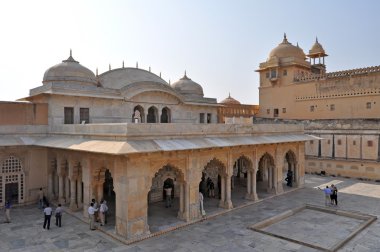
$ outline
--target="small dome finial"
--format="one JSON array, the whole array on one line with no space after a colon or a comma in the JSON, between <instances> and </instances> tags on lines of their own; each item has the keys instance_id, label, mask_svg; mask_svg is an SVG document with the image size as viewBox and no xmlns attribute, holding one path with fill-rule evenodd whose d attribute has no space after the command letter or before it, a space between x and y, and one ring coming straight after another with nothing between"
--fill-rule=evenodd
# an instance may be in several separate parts
<instances>
[{"instance_id":1,"label":"small dome finial","mask_svg":"<svg viewBox=\"0 0 380 252\"><path fill-rule=\"evenodd\" d=\"M136 62L136 68L138 68L138 62Z\"/></svg>"},{"instance_id":2,"label":"small dome finial","mask_svg":"<svg viewBox=\"0 0 380 252\"><path fill-rule=\"evenodd\" d=\"M169 86L171 83L170 78L169 80Z\"/></svg>"},{"instance_id":3,"label":"small dome finial","mask_svg":"<svg viewBox=\"0 0 380 252\"><path fill-rule=\"evenodd\" d=\"M149 72L151 72L151 67L149 65Z\"/></svg>"},{"instance_id":4,"label":"small dome finial","mask_svg":"<svg viewBox=\"0 0 380 252\"><path fill-rule=\"evenodd\" d=\"M187 77L186 75L187 75L186 71L185 69L184 76Z\"/></svg>"},{"instance_id":5,"label":"small dome finial","mask_svg":"<svg viewBox=\"0 0 380 252\"><path fill-rule=\"evenodd\" d=\"M284 35L283 42L281 43L288 43L287 37L285 32Z\"/></svg>"},{"instance_id":6,"label":"small dome finial","mask_svg":"<svg viewBox=\"0 0 380 252\"><path fill-rule=\"evenodd\" d=\"M229 95L228 98L231 98L230 93L229 91Z\"/></svg>"},{"instance_id":7,"label":"small dome finial","mask_svg":"<svg viewBox=\"0 0 380 252\"><path fill-rule=\"evenodd\" d=\"M298 41L296 46L299 48L299 46Z\"/></svg>"},{"instance_id":8,"label":"small dome finial","mask_svg":"<svg viewBox=\"0 0 380 252\"><path fill-rule=\"evenodd\" d=\"M72 57L72 49L70 49L70 57Z\"/></svg>"},{"instance_id":9,"label":"small dome finial","mask_svg":"<svg viewBox=\"0 0 380 252\"><path fill-rule=\"evenodd\" d=\"M318 37L316 35L316 43L318 43Z\"/></svg>"},{"instance_id":10,"label":"small dome finial","mask_svg":"<svg viewBox=\"0 0 380 252\"><path fill-rule=\"evenodd\" d=\"M96 68L96 76L98 76L98 68Z\"/></svg>"},{"instance_id":11,"label":"small dome finial","mask_svg":"<svg viewBox=\"0 0 380 252\"><path fill-rule=\"evenodd\" d=\"M161 79L161 73L160 71L159 76Z\"/></svg>"},{"instance_id":12,"label":"small dome finial","mask_svg":"<svg viewBox=\"0 0 380 252\"><path fill-rule=\"evenodd\" d=\"M124 68L124 59L122 62L122 68Z\"/></svg>"},{"instance_id":13,"label":"small dome finial","mask_svg":"<svg viewBox=\"0 0 380 252\"><path fill-rule=\"evenodd\" d=\"M111 69L111 64L109 64L109 72Z\"/></svg>"}]
</instances>

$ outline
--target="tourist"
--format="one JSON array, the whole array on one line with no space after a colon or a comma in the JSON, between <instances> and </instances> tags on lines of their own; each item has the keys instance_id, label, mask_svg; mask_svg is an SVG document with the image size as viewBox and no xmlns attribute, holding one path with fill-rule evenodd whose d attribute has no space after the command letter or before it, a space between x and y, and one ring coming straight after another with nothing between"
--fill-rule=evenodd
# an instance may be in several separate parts
<instances>
[{"instance_id":1,"label":"tourist","mask_svg":"<svg viewBox=\"0 0 380 252\"><path fill-rule=\"evenodd\" d=\"M56 226L61 227L62 215L63 210L62 209L61 204L58 204L58 206L55 211Z\"/></svg>"},{"instance_id":2,"label":"tourist","mask_svg":"<svg viewBox=\"0 0 380 252\"><path fill-rule=\"evenodd\" d=\"M293 172L289 169L287 173L287 175L285 181L287 181L287 186L292 187L293 177Z\"/></svg>"},{"instance_id":3,"label":"tourist","mask_svg":"<svg viewBox=\"0 0 380 252\"><path fill-rule=\"evenodd\" d=\"M329 203L330 201L331 203L330 195L331 197L331 190L327 185L325 189L323 189L323 191L322 189L318 187L318 189L322 190L324 193L325 195L325 203L326 207Z\"/></svg>"},{"instance_id":4,"label":"tourist","mask_svg":"<svg viewBox=\"0 0 380 252\"><path fill-rule=\"evenodd\" d=\"M167 187L163 190L165 190L166 204L166 208L171 207L172 205L171 198L172 188L168 185L165 186Z\"/></svg>"},{"instance_id":5,"label":"tourist","mask_svg":"<svg viewBox=\"0 0 380 252\"><path fill-rule=\"evenodd\" d=\"M203 203L204 199L202 192L199 192L199 196L200 212L203 219L206 215L206 212L205 212Z\"/></svg>"},{"instance_id":6,"label":"tourist","mask_svg":"<svg viewBox=\"0 0 380 252\"><path fill-rule=\"evenodd\" d=\"M331 184L330 189L331 189L330 196L330 204L333 205L334 203L334 197L333 192L334 184Z\"/></svg>"},{"instance_id":7,"label":"tourist","mask_svg":"<svg viewBox=\"0 0 380 252\"><path fill-rule=\"evenodd\" d=\"M5 221L3 222L8 223L10 223L11 222L10 217L11 202L8 199L5 204Z\"/></svg>"},{"instance_id":8,"label":"tourist","mask_svg":"<svg viewBox=\"0 0 380 252\"><path fill-rule=\"evenodd\" d=\"M96 210L98 208L98 204L94 198L92 200L93 206ZM99 219L98 212L95 212L94 215L94 220L97 222L99 222Z\"/></svg>"},{"instance_id":9,"label":"tourist","mask_svg":"<svg viewBox=\"0 0 380 252\"><path fill-rule=\"evenodd\" d=\"M43 203L44 194L42 188L40 188L38 192L39 202L39 209L42 209L43 207L43 205L44 201Z\"/></svg>"},{"instance_id":10,"label":"tourist","mask_svg":"<svg viewBox=\"0 0 380 252\"><path fill-rule=\"evenodd\" d=\"M206 189L207 187L206 192L206 196L210 197L210 185L212 181L210 177L208 177L206 181Z\"/></svg>"},{"instance_id":11,"label":"tourist","mask_svg":"<svg viewBox=\"0 0 380 252\"><path fill-rule=\"evenodd\" d=\"M94 204L92 201L89 208L88 207L89 220L90 230L95 230L95 213L99 210L95 208L94 209Z\"/></svg>"},{"instance_id":12,"label":"tourist","mask_svg":"<svg viewBox=\"0 0 380 252\"><path fill-rule=\"evenodd\" d=\"M106 207L106 210L104 214L105 220L105 224L107 224L108 207L107 202L105 199L103 202Z\"/></svg>"},{"instance_id":13,"label":"tourist","mask_svg":"<svg viewBox=\"0 0 380 252\"><path fill-rule=\"evenodd\" d=\"M108 209L107 205L105 204L105 200L102 200L100 205L99 212L101 213L99 213L101 224L99 225L104 226L105 224L105 215Z\"/></svg>"},{"instance_id":14,"label":"tourist","mask_svg":"<svg viewBox=\"0 0 380 252\"><path fill-rule=\"evenodd\" d=\"M331 197L332 201L332 204L335 204L337 207L338 203L337 198L337 193L338 191L336 186L334 185L331 186L332 190L331 188L332 192L331 195L332 199Z\"/></svg>"},{"instance_id":15,"label":"tourist","mask_svg":"<svg viewBox=\"0 0 380 252\"><path fill-rule=\"evenodd\" d=\"M209 188L210 187L209 193L209 197L210 197L214 198L215 196L215 187L213 181L211 180L210 184Z\"/></svg>"},{"instance_id":16,"label":"tourist","mask_svg":"<svg viewBox=\"0 0 380 252\"><path fill-rule=\"evenodd\" d=\"M50 227L50 221L52 212L52 208L48 205L50 204L46 204L46 206L44 210L44 221L43 228L45 229L47 224L47 228L49 231Z\"/></svg>"}]
</instances>

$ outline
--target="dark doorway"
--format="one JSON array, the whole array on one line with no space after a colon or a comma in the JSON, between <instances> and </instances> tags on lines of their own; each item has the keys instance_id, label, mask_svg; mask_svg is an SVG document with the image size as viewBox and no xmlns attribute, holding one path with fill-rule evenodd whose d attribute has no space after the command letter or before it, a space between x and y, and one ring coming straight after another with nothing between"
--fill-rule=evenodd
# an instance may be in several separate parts
<instances>
[{"instance_id":1,"label":"dark doorway","mask_svg":"<svg viewBox=\"0 0 380 252\"><path fill-rule=\"evenodd\" d=\"M156 108L153 106L149 108L148 111L147 119L147 123L157 123L157 116L158 118L157 113L158 115L157 111L157 108Z\"/></svg>"},{"instance_id":2,"label":"dark doorway","mask_svg":"<svg viewBox=\"0 0 380 252\"><path fill-rule=\"evenodd\" d=\"M8 200L12 202L12 204L18 204L18 183L9 183L5 185L5 190L6 200Z\"/></svg>"}]
</instances>

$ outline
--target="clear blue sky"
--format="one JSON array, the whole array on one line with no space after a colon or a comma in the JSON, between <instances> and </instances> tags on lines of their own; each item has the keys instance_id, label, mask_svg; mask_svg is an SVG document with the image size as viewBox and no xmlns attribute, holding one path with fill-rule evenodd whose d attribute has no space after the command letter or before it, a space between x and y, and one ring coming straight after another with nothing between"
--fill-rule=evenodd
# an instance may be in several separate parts
<instances>
[{"instance_id":1,"label":"clear blue sky","mask_svg":"<svg viewBox=\"0 0 380 252\"><path fill-rule=\"evenodd\" d=\"M100 74L107 70L110 63L113 69L121 66L124 59L126 66L134 66L139 61L139 67L147 69L150 65L154 73L162 72L162 77L167 80L175 81L182 77L185 69L189 77L203 86L205 97L215 97L220 101L229 94L243 103L258 104L258 75L254 70L258 68L259 63L265 61L271 49L282 41L283 33L287 32L288 40L294 44L299 43L300 47L307 53L317 37L329 55L326 60L327 70L332 71L380 65L380 32L380 1L333 1L329 0L309 1L304 0L282 1L209 1L201 0L181 1L177 0L93 1L3 1L0 5L1 49L0 72L0 100L14 100L28 95L29 89L42 85L41 81L45 70L67 58L72 47L74 59L94 71L98 66Z\"/></svg>"}]
</instances>

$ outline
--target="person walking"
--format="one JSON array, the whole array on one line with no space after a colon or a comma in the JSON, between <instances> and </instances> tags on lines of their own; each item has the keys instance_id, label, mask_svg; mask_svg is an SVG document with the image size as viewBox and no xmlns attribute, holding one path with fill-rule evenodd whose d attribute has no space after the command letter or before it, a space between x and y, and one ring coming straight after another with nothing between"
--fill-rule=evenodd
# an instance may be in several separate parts
<instances>
[{"instance_id":1,"label":"person walking","mask_svg":"<svg viewBox=\"0 0 380 252\"><path fill-rule=\"evenodd\" d=\"M11 221L10 218L10 214L11 204L9 200L7 200L5 204L5 221L3 222L8 223L12 222Z\"/></svg>"},{"instance_id":2,"label":"person walking","mask_svg":"<svg viewBox=\"0 0 380 252\"><path fill-rule=\"evenodd\" d=\"M59 205L58 203L58 206L55 211L56 226L61 227L62 215L63 210L60 203Z\"/></svg>"},{"instance_id":3,"label":"person walking","mask_svg":"<svg viewBox=\"0 0 380 252\"><path fill-rule=\"evenodd\" d=\"M200 212L203 219L206 215L206 212L205 212L203 203L204 199L204 197L202 193L203 192L199 192L199 196Z\"/></svg>"},{"instance_id":4,"label":"person walking","mask_svg":"<svg viewBox=\"0 0 380 252\"><path fill-rule=\"evenodd\" d=\"M39 202L39 209L42 209L44 204L42 203L44 203L43 198L44 200L44 194L42 188L40 188L38 192Z\"/></svg>"},{"instance_id":5,"label":"person walking","mask_svg":"<svg viewBox=\"0 0 380 252\"><path fill-rule=\"evenodd\" d=\"M325 198L325 203L326 207L329 203L330 201L331 203L330 195L331 197L331 190L327 185L326 188L323 189L323 190L322 189L318 187L319 190L321 190L324 192Z\"/></svg>"},{"instance_id":6,"label":"person walking","mask_svg":"<svg viewBox=\"0 0 380 252\"><path fill-rule=\"evenodd\" d=\"M105 224L105 215L108 209L107 205L106 205L104 200L102 200L101 203L99 210L100 213L99 213L101 224L99 225L104 226Z\"/></svg>"},{"instance_id":7,"label":"person walking","mask_svg":"<svg viewBox=\"0 0 380 252\"><path fill-rule=\"evenodd\" d=\"M95 230L95 212L99 211L97 210L99 209L94 208L94 204L93 201L90 205L89 209L88 207L89 220L90 230Z\"/></svg>"},{"instance_id":8,"label":"person walking","mask_svg":"<svg viewBox=\"0 0 380 252\"><path fill-rule=\"evenodd\" d=\"M293 177L293 172L289 169L287 173L286 179L285 179L287 183L287 186L292 187Z\"/></svg>"},{"instance_id":9,"label":"person walking","mask_svg":"<svg viewBox=\"0 0 380 252\"><path fill-rule=\"evenodd\" d=\"M50 204L46 204L46 206L44 210L44 221L43 228L45 229L47 225L47 230L51 229L50 228L50 221L52 212L52 208L48 205Z\"/></svg>"},{"instance_id":10,"label":"person walking","mask_svg":"<svg viewBox=\"0 0 380 252\"><path fill-rule=\"evenodd\" d=\"M332 203L336 205L337 206L338 206L337 193L338 191L336 185L332 185L332 194L331 192L332 199Z\"/></svg>"},{"instance_id":11,"label":"person walking","mask_svg":"<svg viewBox=\"0 0 380 252\"><path fill-rule=\"evenodd\" d=\"M97 223L99 220L98 221L99 218L99 213L96 211L94 214L94 219ZM92 199L93 207L96 209L98 209L98 204L95 199Z\"/></svg>"},{"instance_id":12,"label":"person walking","mask_svg":"<svg viewBox=\"0 0 380 252\"><path fill-rule=\"evenodd\" d=\"M172 205L171 197L172 189L168 184L165 189L163 190L165 190L166 204L166 208L171 207Z\"/></svg>"}]
</instances>

